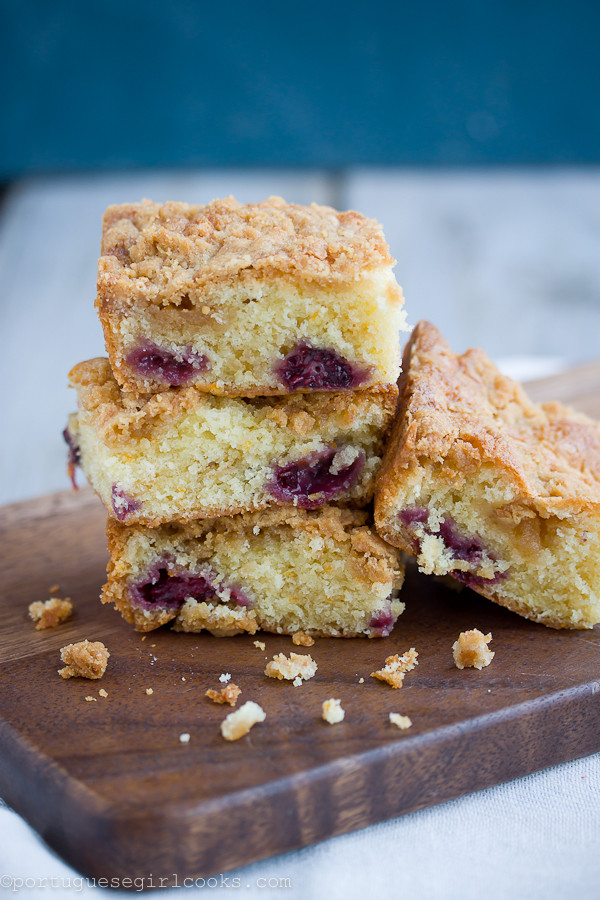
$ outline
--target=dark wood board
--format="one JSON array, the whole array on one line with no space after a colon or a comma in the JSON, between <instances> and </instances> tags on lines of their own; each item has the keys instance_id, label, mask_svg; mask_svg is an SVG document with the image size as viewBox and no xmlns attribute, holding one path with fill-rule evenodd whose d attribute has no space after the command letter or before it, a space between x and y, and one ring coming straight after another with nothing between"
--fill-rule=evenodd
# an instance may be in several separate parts
<instances>
[{"instance_id":1,"label":"dark wood board","mask_svg":"<svg viewBox=\"0 0 600 900\"><path fill-rule=\"evenodd\" d=\"M4 508L1 512L0 613L0 795L35 827L52 848L86 876L112 878L205 876L349 831L600 750L600 631L558 632L528 622L468 591L458 593L411 571L403 594L408 608L387 640L317 640L310 652L320 665L316 677L298 688L263 676L266 657L296 649L289 638L262 634L225 639L160 630L142 639L111 609L97 602L105 567L104 514L98 500L87 490L67 492ZM225 743L218 726L228 710L210 703L203 695L227 671L243 690L242 700L252 699L262 704L268 718L239 742ZM590 366L531 387L538 400L554 394L600 418L600 366ZM60 646L84 638L103 640L112 654L102 682L58 678ZM460 630L474 627L493 632L496 657L487 669L458 671L453 665L451 647ZM25 614L30 601L45 598L54 582L76 603L76 617L56 629L38 633ZM419 651L419 664L398 692L368 676L387 655L413 646ZM321 701L338 696L347 712L345 722L331 727L320 719ZM390 710L411 716L413 728L402 733L388 722ZM264 653L252 644L257 638L266 641ZM184 731L192 735L188 745L178 741ZM106 700L97 695L101 686L109 693Z\"/></svg>"}]
</instances>

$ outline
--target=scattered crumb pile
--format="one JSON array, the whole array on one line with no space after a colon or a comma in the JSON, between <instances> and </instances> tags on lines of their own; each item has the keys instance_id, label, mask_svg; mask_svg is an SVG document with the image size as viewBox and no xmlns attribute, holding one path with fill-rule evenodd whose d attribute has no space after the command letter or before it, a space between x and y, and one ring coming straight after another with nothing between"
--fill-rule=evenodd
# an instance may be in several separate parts
<instances>
[{"instance_id":1,"label":"scattered crumb pile","mask_svg":"<svg viewBox=\"0 0 600 900\"><path fill-rule=\"evenodd\" d=\"M345 711L342 707L339 699L330 698L322 703L322 719L331 724L342 722L345 716Z\"/></svg>"},{"instance_id":2,"label":"scattered crumb pile","mask_svg":"<svg viewBox=\"0 0 600 900\"><path fill-rule=\"evenodd\" d=\"M389 717L390 723L396 725L399 729L404 730L409 729L412 725L412 721L408 716L404 716L397 713L389 713Z\"/></svg>"},{"instance_id":3,"label":"scattered crumb pile","mask_svg":"<svg viewBox=\"0 0 600 900\"><path fill-rule=\"evenodd\" d=\"M302 681L310 679L316 674L317 668L317 664L309 654L298 654L291 652L288 659L283 653L276 654L267 665L264 674L270 677L282 680L294 680L298 678Z\"/></svg>"},{"instance_id":4,"label":"scattered crumb pile","mask_svg":"<svg viewBox=\"0 0 600 900\"><path fill-rule=\"evenodd\" d=\"M227 703L231 706L235 706L238 698L241 693L241 688L234 683L228 683L219 690L209 689L205 692L205 696L209 697L212 701L219 704L223 704Z\"/></svg>"},{"instance_id":5,"label":"scattered crumb pile","mask_svg":"<svg viewBox=\"0 0 600 900\"><path fill-rule=\"evenodd\" d=\"M53 597L45 601L35 601L30 604L28 608L29 616L36 623L36 629L41 630L54 627L67 620L72 614L73 610L73 606L70 598L63 598Z\"/></svg>"},{"instance_id":6,"label":"scattered crumb pile","mask_svg":"<svg viewBox=\"0 0 600 900\"><path fill-rule=\"evenodd\" d=\"M388 656L385 661L385 666L381 669L371 673L371 677L384 681L394 689L398 689L402 687L405 674L416 667L418 654L415 648L411 648L400 656L397 654Z\"/></svg>"},{"instance_id":7,"label":"scattered crumb pile","mask_svg":"<svg viewBox=\"0 0 600 900\"><path fill-rule=\"evenodd\" d=\"M300 631L293 634L292 639L294 645L298 645L308 647L313 646L315 642L313 637L303 632Z\"/></svg>"},{"instance_id":8,"label":"scattered crumb pile","mask_svg":"<svg viewBox=\"0 0 600 900\"><path fill-rule=\"evenodd\" d=\"M492 639L492 633L485 635L477 629L459 633L458 640L452 645L454 662L457 668L462 669L469 667L473 667L479 670L489 665L493 658L495 653L486 646Z\"/></svg>"},{"instance_id":9,"label":"scattered crumb pile","mask_svg":"<svg viewBox=\"0 0 600 900\"><path fill-rule=\"evenodd\" d=\"M256 703L252 701L247 701L236 711L228 714L221 724L221 732L224 739L230 741L238 740L249 732L254 725L265 720L266 715L263 709Z\"/></svg>"},{"instance_id":10,"label":"scattered crumb pile","mask_svg":"<svg viewBox=\"0 0 600 900\"><path fill-rule=\"evenodd\" d=\"M81 677L91 679L98 679L102 677L106 669L110 653L102 642L91 642L86 639L77 643L67 645L60 650L62 661L68 665L58 671L62 678Z\"/></svg>"}]
</instances>

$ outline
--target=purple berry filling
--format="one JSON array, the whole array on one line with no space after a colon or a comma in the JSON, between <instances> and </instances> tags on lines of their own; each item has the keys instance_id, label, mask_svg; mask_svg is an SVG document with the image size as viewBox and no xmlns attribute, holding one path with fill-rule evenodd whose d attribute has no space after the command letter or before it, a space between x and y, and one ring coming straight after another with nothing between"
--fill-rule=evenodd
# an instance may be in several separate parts
<instances>
[{"instance_id":1,"label":"purple berry filling","mask_svg":"<svg viewBox=\"0 0 600 900\"><path fill-rule=\"evenodd\" d=\"M275 372L288 391L295 391L304 389L313 390L333 390L354 389L368 378L369 370L354 365L332 350L314 347L304 341L297 344L291 352L273 368Z\"/></svg>"},{"instance_id":2,"label":"purple berry filling","mask_svg":"<svg viewBox=\"0 0 600 900\"><path fill-rule=\"evenodd\" d=\"M398 617L392 614L391 606L388 606L381 610L372 617L369 623L369 628L373 631L378 633L382 637L387 637L391 632Z\"/></svg>"},{"instance_id":3,"label":"purple berry filling","mask_svg":"<svg viewBox=\"0 0 600 900\"><path fill-rule=\"evenodd\" d=\"M77 491L76 476L76 467L81 464L80 448L75 442L73 437L68 428L65 428L62 433L63 438L68 446L68 454L67 473L71 481L73 488Z\"/></svg>"},{"instance_id":4,"label":"purple berry filling","mask_svg":"<svg viewBox=\"0 0 600 900\"><path fill-rule=\"evenodd\" d=\"M123 521L132 513L140 509L142 505L141 501L137 500L126 493L117 483L112 484L112 507L115 515L118 520Z\"/></svg>"},{"instance_id":5,"label":"purple berry filling","mask_svg":"<svg viewBox=\"0 0 600 900\"><path fill-rule=\"evenodd\" d=\"M454 520L448 516L444 517L440 522L439 532L434 532L427 526L428 512L425 507L407 507L398 514L401 523L414 532L414 527L417 523L422 525L424 534L440 536L446 548L450 550L455 559L465 561L476 570L489 561L497 561L497 556L486 549L484 544L478 535L469 536L461 533L458 529ZM476 588L480 586L495 584L507 577L507 572L496 572L492 578L486 578L478 575L473 572L466 572L459 570L454 570L450 573L453 578L468 586ZM418 535L413 534L416 551L418 552L420 540Z\"/></svg>"},{"instance_id":6,"label":"purple berry filling","mask_svg":"<svg viewBox=\"0 0 600 900\"><path fill-rule=\"evenodd\" d=\"M252 602L239 585L228 585L224 582L218 583L216 578L209 572L192 574L184 571L176 573L169 570L169 560L163 559L149 570L144 581L129 587L131 605L149 610L159 607L175 611L189 598L199 601L214 600L221 591L229 591L229 601L246 608L251 607Z\"/></svg>"},{"instance_id":7,"label":"purple berry filling","mask_svg":"<svg viewBox=\"0 0 600 900\"><path fill-rule=\"evenodd\" d=\"M189 347L183 348L179 356L150 342L149 341L129 352L126 358L126 363L130 366L140 375L173 386L178 386L187 382L196 374L209 369L209 362L206 356L198 353Z\"/></svg>"},{"instance_id":8,"label":"purple berry filling","mask_svg":"<svg viewBox=\"0 0 600 900\"><path fill-rule=\"evenodd\" d=\"M132 605L151 610L156 607L161 607L170 610L176 610L190 597L200 601L214 598L216 593L214 587L201 575L170 575L166 568L160 568L153 575L151 580L130 587L130 596Z\"/></svg>"},{"instance_id":9,"label":"purple berry filling","mask_svg":"<svg viewBox=\"0 0 600 900\"><path fill-rule=\"evenodd\" d=\"M295 503L302 508L309 509L318 507L347 490L357 481L365 463L365 453L361 450L350 465L340 469L337 473L332 473L330 469L334 458L339 451L333 446L320 451L315 451L296 461L283 466L274 466L274 479L267 488L275 499L283 503Z\"/></svg>"}]
</instances>

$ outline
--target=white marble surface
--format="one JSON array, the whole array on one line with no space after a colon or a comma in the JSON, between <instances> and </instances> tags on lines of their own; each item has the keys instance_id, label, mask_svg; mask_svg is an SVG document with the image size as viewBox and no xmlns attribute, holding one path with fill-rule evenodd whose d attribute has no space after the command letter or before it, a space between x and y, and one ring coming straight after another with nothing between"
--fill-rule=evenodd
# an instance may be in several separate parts
<instances>
[{"instance_id":1,"label":"white marble surface","mask_svg":"<svg viewBox=\"0 0 600 900\"><path fill-rule=\"evenodd\" d=\"M3 428L0 446L0 503L65 488L64 449L59 435L74 401L66 387L66 372L77 360L104 352L101 333L92 308L101 211L107 204L145 196L203 201L231 192L244 201L276 193L299 202L317 201L356 207L381 219L398 260L398 279L404 284L410 321L426 316L434 320L458 348L481 343L512 375L533 377L556 370L567 361L599 357L600 311L600 173L448 173L350 172L340 179L321 174L248 173L166 173L27 181L10 190L0 217L0 326L2 337ZM600 871L600 754L230 873L245 894L330 898L355 898L408 895L414 900L500 900L509 897L551 900L568 894L583 900L597 900ZM48 850L18 815L0 807L0 890L30 898L97 893Z\"/></svg>"}]
</instances>

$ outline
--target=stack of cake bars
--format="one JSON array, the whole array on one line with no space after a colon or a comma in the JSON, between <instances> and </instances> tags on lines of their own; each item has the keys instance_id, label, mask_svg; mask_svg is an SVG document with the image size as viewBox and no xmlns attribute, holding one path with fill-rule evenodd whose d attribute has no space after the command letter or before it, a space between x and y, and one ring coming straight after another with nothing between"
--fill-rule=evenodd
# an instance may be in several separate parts
<instances>
[{"instance_id":1,"label":"stack of cake bars","mask_svg":"<svg viewBox=\"0 0 600 900\"><path fill-rule=\"evenodd\" d=\"M171 622L176 630L229 635L263 629L279 633L339 636L386 636L404 607L398 596L404 575L399 550L383 542L371 528L369 507L397 401L403 297L392 273L393 262L379 224L354 212L341 213L323 206L300 207L272 198L260 204L243 205L230 198L201 206L146 202L110 207L104 217L97 301L109 358L79 363L69 377L78 394L78 413L71 416L65 435L70 448L70 466L80 465L108 511L109 568L101 600L112 603L141 632Z\"/></svg>"}]
</instances>

